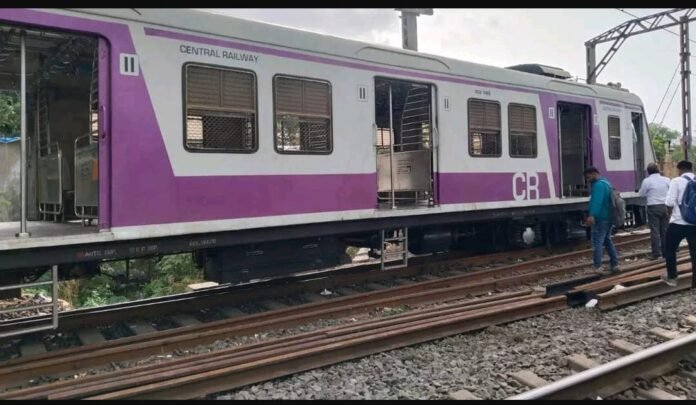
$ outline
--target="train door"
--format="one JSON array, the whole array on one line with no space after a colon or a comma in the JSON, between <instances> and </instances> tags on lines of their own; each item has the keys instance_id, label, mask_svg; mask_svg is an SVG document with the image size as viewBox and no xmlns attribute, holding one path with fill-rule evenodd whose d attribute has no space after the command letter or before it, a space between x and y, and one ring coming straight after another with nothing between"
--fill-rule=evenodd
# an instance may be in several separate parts
<instances>
[{"instance_id":1,"label":"train door","mask_svg":"<svg viewBox=\"0 0 696 405\"><path fill-rule=\"evenodd\" d=\"M634 150L634 159L635 181L635 188L639 189L642 181L645 175L645 152L643 124L643 115L640 113L633 112L631 113Z\"/></svg>"},{"instance_id":2,"label":"train door","mask_svg":"<svg viewBox=\"0 0 696 405\"><path fill-rule=\"evenodd\" d=\"M99 72L108 67L99 62L107 60L106 41L95 37L35 27L18 27L0 24L0 31L7 51L0 60L0 85L3 91L19 95L25 104L25 124L15 130L24 134L26 140L25 163L26 180L23 185L19 175L0 179L0 191L17 190L9 199L11 206L8 214L0 218L0 229L9 235L13 227L21 228L20 235L33 237L52 236L97 231L97 223L99 199L99 132L105 100L98 90L106 88L107 76ZM20 206L25 199L26 214L22 216ZM7 122L6 128L14 128L14 124Z\"/></svg>"},{"instance_id":3,"label":"train door","mask_svg":"<svg viewBox=\"0 0 696 405\"><path fill-rule=\"evenodd\" d=\"M559 138L561 178L562 197L576 197L589 195L583 173L585 168L592 165L592 143L590 121L590 109L587 105L568 103L558 103L557 109L558 113L558 130Z\"/></svg>"},{"instance_id":4,"label":"train door","mask_svg":"<svg viewBox=\"0 0 696 405\"><path fill-rule=\"evenodd\" d=\"M378 207L392 209L401 207L430 206L434 205L433 176L433 140L434 116L433 101L434 85L384 78L375 78L375 116L378 189Z\"/></svg>"}]
</instances>

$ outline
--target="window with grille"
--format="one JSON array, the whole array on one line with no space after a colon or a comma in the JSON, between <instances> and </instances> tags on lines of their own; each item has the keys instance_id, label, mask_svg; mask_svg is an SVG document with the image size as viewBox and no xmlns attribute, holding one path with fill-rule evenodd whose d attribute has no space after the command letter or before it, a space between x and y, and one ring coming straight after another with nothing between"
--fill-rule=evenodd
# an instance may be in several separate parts
<instances>
[{"instance_id":1,"label":"window with grille","mask_svg":"<svg viewBox=\"0 0 696 405\"><path fill-rule=\"evenodd\" d=\"M620 126L620 121L619 117L615 116L609 116L608 119L609 148L609 159L621 159L621 149Z\"/></svg>"},{"instance_id":2,"label":"window with grille","mask_svg":"<svg viewBox=\"0 0 696 405\"><path fill-rule=\"evenodd\" d=\"M508 107L508 121L510 148L509 152L511 157L534 158L537 156L537 129L536 110L534 106L517 104L510 104Z\"/></svg>"},{"instance_id":3,"label":"window with grille","mask_svg":"<svg viewBox=\"0 0 696 405\"><path fill-rule=\"evenodd\" d=\"M185 145L188 150L197 151L229 152L244 153L257 151L256 79L254 74L249 72L222 68L197 65L185 65L185 106L186 112Z\"/></svg>"},{"instance_id":4,"label":"window with grille","mask_svg":"<svg viewBox=\"0 0 696 405\"><path fill-rule=\"evenodd\" d=\"M469 131L469 141L470 155L477 157L497 157L501 156L501 125L500 104L496 102L470 99L468 103Z\"/></svg>"},{"instance_id":5,"label":"window with grille","mask_svg":"<svg viewBox=\"0 0 696 405\"><path fill-rule=\"evenodd\" d=\"M275 146L277 151L281 153L332 153L332 114L331 91L330 83L316 80L283 76L276 76L274 80L275 112Z\"/></svg>"}]
</instances>

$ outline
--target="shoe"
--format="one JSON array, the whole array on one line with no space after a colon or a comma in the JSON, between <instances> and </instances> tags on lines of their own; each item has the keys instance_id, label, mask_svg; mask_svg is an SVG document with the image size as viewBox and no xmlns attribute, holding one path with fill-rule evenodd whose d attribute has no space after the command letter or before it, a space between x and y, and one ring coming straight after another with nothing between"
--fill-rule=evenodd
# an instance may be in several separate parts
<instances>
[{"instance_id":1,"label":"shoe","mask_svg":"<svg viewBox=\"0 0 696 405\"><path fill-rule=\"evenodd\" d=\"M599 268L595 268L595 272L601 275L614 275L619 273L620 269L618 266L613 267L609 269L608 270L606 266L603 266Z\"/></svg>"},{"instance_id":2,"label":"shoe","mask_svg":"<svg viewBox=\"0 0 696 405\"><path fill-rule=\"evenodd\" d=\"M667 284L672 287L676 287L677 285L677 278L669 278L669 277L665 275L661 275L661 280Z\"/></svg>"}]
</instances>

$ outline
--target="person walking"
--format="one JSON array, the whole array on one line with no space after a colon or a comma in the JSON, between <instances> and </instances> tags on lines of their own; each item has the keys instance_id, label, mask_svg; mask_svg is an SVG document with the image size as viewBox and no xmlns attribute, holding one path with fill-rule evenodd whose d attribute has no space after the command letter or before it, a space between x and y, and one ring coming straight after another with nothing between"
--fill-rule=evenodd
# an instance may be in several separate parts
<instances>
[{"instance_id":1,"label":"person walking","mask_svg":"<svg viewBox=\"0 0 696 405\"><path fill-rule=\"evenodd\" d=\"M696 285L696 225L690 224L683 219L679 206L683 200L684 194L688 184L694 179L693 164L685 160L681 160L677 165L679 176L671 180L665 204L670 212L670 221L666 232L665 247L665 258L667 271L667 275L661 276L662 280L672 287L676 287L678 278L676 259L676 253L681 242L685 238L687 239L692 267L692 286Z\"/></svg>"},{"instance_id":2,"label":"person walking","mask_svg":"<svg viewBox=\"0 0 696 405\"><path fill-rule=\"evenodd\" d=\"M589 205L589 215L585 224L591 226L591 236L593 251L593 264L596 271L603 274L608 272L602 266L602 258L603 248L606 248L610 259L610 268L609 273L614 274L619 271L618 264L618 256L611 236L612 226L610 216L613 212L611 195L613 188L607 179L601 176L598 170L594 167L587 167L584 172L587 181L591 186L591 193Z\"/></svg>"},{"instance_id":3,"label":"person walking","mask_svg":"<svg viewBox=\"0 0 696 405\"><path fill-rule=\"evenodd\" d=\"M647 198L647 213L651 239L651 260L657 260L665 256L665 237L669 221L669 215L665 203L670 184L670 179L661 174L656 163L650 163L647 167L648 176L643 180L639 191L639 196Z\"/></svg>"}]
</instances>

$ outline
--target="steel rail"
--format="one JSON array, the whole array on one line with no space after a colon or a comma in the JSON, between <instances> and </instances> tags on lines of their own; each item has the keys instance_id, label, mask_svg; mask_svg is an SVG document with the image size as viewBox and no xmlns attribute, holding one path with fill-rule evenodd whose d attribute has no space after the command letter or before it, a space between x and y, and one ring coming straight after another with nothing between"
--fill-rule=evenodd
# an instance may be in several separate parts
<instances>
[{"instance_id":1,"label":"steel rail","mask_svg":"<svg viewBox=\"0 0 696 405\"><path fill-rule=\"evenodd\" d=\"M546 385L509 398L511 400L559 399L580 399L588 397L592 393L621 381L630 380L659 367L679 361L691 353L696 352L696 334L690 334L683 337L668 341L649 348L567 377Z\"/></svg>"}]
</instances>

